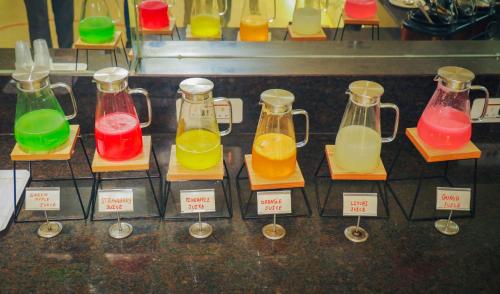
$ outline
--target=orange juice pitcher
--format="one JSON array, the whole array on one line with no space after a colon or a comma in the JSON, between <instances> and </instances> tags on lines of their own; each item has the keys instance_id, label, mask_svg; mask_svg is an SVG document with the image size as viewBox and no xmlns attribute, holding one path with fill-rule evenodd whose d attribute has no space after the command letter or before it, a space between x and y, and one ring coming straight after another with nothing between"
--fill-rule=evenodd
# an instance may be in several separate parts
<instances>
[{"instance_id":1,"label":"orange juice pitcher","mask_svg":"<svg viewBox=\"0 0 500 294\"><path fill-rule=\"evenodd\" d=\"M268 0L245 0L244 2L240 26L240 41L251 41L256 42L269 41L269 23L275 19L276 15L276 0L272 1ZM274 3L274 12L272 17L268 16L269 7L271 3Z\"/></svg>"},{"instance_id":2,"label":"orange juice pitcher","mask_svg":"<svg viewBox=\"0 0 500 294\"><path fill-rule=\"evenodd\" d=\"M291 92L280 89L271 89L264 91L261 95L261 102L262 108L252 149L252 166L254 171L259 175L266 178L273 179L286 177L290 175L294 172L296 165L296 149L307 145L309 134L309 120L308 113L304 110L298 109L293 111L292 106L294 100L294 96ZM306 131L304 141L296 143L294 126L292 117L299 114L304 115Z\"/></svg>"}]
</instances>

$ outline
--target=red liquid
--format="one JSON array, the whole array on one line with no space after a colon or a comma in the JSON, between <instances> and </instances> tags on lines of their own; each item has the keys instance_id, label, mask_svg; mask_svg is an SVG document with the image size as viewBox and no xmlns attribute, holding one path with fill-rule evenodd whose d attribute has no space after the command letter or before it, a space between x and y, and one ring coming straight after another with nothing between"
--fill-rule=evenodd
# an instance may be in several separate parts
<instances>
[{"instance_id":1,"label":"red liquid","mask_svg":"<svg viewBox=\"0 0 500 294\"><path fill-rule=\"evenodd\" d=\"M104 116L98 119L95 124L95 138L97 151L101 157L110 160L120 161L129 159L139 154L142 150L142 131L138 119L130 114L121 112L116 112Z\"/></svg>"},{"instance_id":2,"label":"red liquid","mask_svg":"<svg viewBox=\"0 0 500 294\"><path fill-rule=\"evenodd\" d=\"M376 0L346 0L345 7L345 12L349 17L354 18L370 18L375 16L377 11L377 5Z\"/></svg>"},{"instance_id":3,"label":"red liquid","mask_svg":"<svg viewBox=\"0 0 500 294\"><path fill-rule=\"evenodd\" d=\"M469 116L463 112L450 107L430 107L424 111L418 123L417 127L418 133L424 142L433 147L441 149L447 149L449 150L458 149L465 145L471 138L471 122Z\"/></svg>"},{"instance_id":4,"label":"red liquid","mask_svg":"<svg viewBox=\"0 0 500 294\"><path fill-rule=\"evenodd\" d=\"M152 29L159 29L164 28L169 26L168 5L160 1L152 0L148 1L142 2L139 6L141 25L143 28Z\"/></svg>"}]
</instances>

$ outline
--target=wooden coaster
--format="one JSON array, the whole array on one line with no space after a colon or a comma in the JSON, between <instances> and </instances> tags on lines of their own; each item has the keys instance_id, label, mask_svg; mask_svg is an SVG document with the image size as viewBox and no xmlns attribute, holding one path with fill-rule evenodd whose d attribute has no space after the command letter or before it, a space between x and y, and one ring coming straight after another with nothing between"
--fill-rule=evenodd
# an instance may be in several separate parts
<instances>
[{"instance_id":1,"label":"wooden coaster","mask_svg":"<svg viewBox=\"0 0 500 294\"><path fill-rule=\"evenodd\" d=\"M240 31L238 31L237 37L237 41L240 42L248 42L246 41L241 41L240 36ZM265 42L270 42L272 38L272 34L270 31L268 34L268 40L266 41ZM247 41L250 42L263 42L265 41Z\"/></svg>"},{"instance_id":2,"label":"wooden coaster","mask_svg":"<svg viewBox=\"0 0 500 294\"><path fill-rule=\"evenodd\" d=\"M140 154L133 158L128 160L122 161L111 161L103 159L98 153L99 152L95 151L93 160L92 165L92 172L110 172L133 171L142 171L149 170L149 165L151 149L151 136L143 136L143 150Z\"/></svg>"},{"instance_id":3,"label":"wooden coaster","mask_svg":"<svg viewBox=\"0 0 500 294\"><path fill-rule=\"evenodd\" d=\"M169 36L173 34L176 24L176 19L173 17L171 17L169 21L169 26L164 28L158 29L149 29L140 27L139 30L143 35L167 35Z\"/></svg>"},{"instance_id":4,"label":"wooden coaster","mask_svg":"<svg viewBox=\"0 0 500 294\"><path fill-rule=\"evenodd\" d=\"M481 157L481 150L477 148L475 144L470 141L464 146L462 148L455 150L447 150L437 149L430 146L424 142L418 134L417 128L407 128L405 133L412 143L417 149L423 157L427 162L436 162L456 160L472 159L476 159Z\"/></svg>"},{"instance_id":5,"label":"wooden coaster","mask_svg":"<svg viewBox=\"0 0 500 294\"><path fill-rule=\"evenodd\" d=\"M288 178L278 179L267 179L256 174L253 169L252 164L252 155L248 153L245 157L245 162L247 169L248 174L251 188L252 191L271 189L301 188L305 186L305 182L298 163L296 163L296 168L294 172Z\"/></svg>"},{"instance_id":6,"label":"wooden coaster","mask_svg":"<svg viewBox=\"0 0 500 294\"><path fill-rule=\"evenodd\" d=\"M369 18L352 18L347 15L345 11L343 11L342 16L344 23L344 25L377 25L377 27L380 23L380 19L379 21L378 15L373 16L375 17Z\"/></svg>"},{"instance_id":7,"label":"wooden coaster","mask_svg":"<svg viewBox=\"0 0 500 294\"><path fill-rule=\"evenodd\" d=\"M191 30L190 25L187 25L186 30L186 40L221 40L222 38L222 28L220 35L212 37L198 37L194 36L191 34Z\"/></svg>"},{"instance_id":8,"label":"wooden coaster","mask_svg":"<svg viewBox=\"0 0 500 294\"><path fill-rule=\"evenodd\" d=\"M307 35L299 34L293 31L291 26L292 25L288 26L288 33L291 40L296 41L326 41L327 37L323 29L321 29L321 32L317 34L311 35Z\"/></svg>"},{"instance_id":9,"label":"wooden coaster","mask_svg":"<svg viewBox=\"0 0 500 294\"><path fill-rule=\"evenodd\" d=\"M80 131L79 125L70 125L70 135L68 141L56 150L51 152L45 153L39 153L33 154L24 152L17 143L14 147L11 153L11 161L32 161L55 160L70 160L75 151L76 142Z\"/></svg>"},{"instance_id":10,"label":"wooden coaster","mask_svg":"<svg viewBox=\"0 0 500 294\"><path fill-rule=\"evenodd\" d=\"M80 37L73 45L74 50L75 49L94 50L113 50L119 47L119 43L122 36L122 32L120 31L115 31L114 40L110 42L106 43L98 44L92 44L83 42Z\"/></svg>"},{"instance_id":11,"label":"wooden coaster","mask_svg":"<svg viewBox=\"0 0 500 294\"><path fill-rule=\"evenodd\" d=\"M172 144L171 148L169 165L168 170L166 177L166 180L172 182L182 181L203 180L223 180L224 176L224 169L223 160L220 160L218 164L211 168L204 170L197 170L189 169L183 166L177 161L176 154L176 146ZM221 147L222 151L223 149L222 145Z\"/></svg>"},{"instance_id":12,"label":"wooden coaster","mask_svg":"<svg viewBox=\"0 0 500 294\"><path fill-rule=\"evenodd\" d=\"M334 157L335 145L325 145L325 151L326 155L332 181L333 180L362 180L385 181L387 178L387 174L383 163L380 158L376 169L369 173L354 173L343 169L336 164Z\"/></svg>"}]
</instances>

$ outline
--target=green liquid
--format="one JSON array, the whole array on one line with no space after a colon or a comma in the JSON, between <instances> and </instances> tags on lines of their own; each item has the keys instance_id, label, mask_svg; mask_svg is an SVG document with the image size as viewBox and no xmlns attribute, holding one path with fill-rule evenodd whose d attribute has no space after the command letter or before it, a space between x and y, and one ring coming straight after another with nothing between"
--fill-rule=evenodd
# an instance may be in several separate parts
<instances>
[{"instance_id":1,"label":"green liquid","mask_svg":"<svg viewBox=\"0 0 500 294\"><path fill-rule=\"evenodd\" d=\"M79 28L80 37L83 42L92 44L96 44L110 42L114 40L115 26L113 21L111 18L104 16L91 16L93 17L88 17L80 21Z\"/></svg>"},{"instance_id":2,"label":"green liquid","mask_svg":"<svg viewBox=\"0 0 500 294\"><path fill-rule=\"evenodd\" d=\"M39 109L25 114L18 118L14 127L15 139L23 150L30 153L39 152L47 152L52 151L63 144L69 139L70 131L69 124L63 115L59 111L52 109Z\"/></svg>"}]
</instances>

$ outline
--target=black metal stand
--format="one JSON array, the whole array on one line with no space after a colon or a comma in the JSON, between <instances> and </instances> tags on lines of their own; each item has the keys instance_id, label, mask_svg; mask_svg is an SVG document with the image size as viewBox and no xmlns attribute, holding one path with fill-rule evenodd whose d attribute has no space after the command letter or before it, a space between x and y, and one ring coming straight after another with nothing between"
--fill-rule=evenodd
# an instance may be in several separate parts
<instances>
[{"instance_id":1,"label":"black metal stand","mask_svg":"<svg viewBox=\"0 0 500 294\"><path fill-rule=\"evenodd\" d=\"M85 209L77 181L80 180L93 180L95 183L95 178L93 174L92 174L91 165L86 149L80 136L78 136L77 139L79 141L82 148L90 171L92 175L92 177L84 178L86 177L75 177L74 171L71 163L71 159L65 160L69 168L71 174L71 178L59 178L37 179L32 178L33 173L32 166L32 161L28 161L28 166L30 177L26 186L26 187L30 187L32 182L43 182L66 181L72 181L73 185L75 188L82 213L83 216L79 218L69 218L51 219L51 221L83 220L87 219L89 212L90 199L87 209ZM13 192L14 200L14 222L18 223L37 222L45 222L45 219L39 220L25 220L19 221L18 217L22 210L26 194L25 188L17 204L17 178L16 180L17 161L13 161L13 184L14 194ZM91 198L92 200L92 193Z\"/></svg>"},{"instance_id":2,"label":"black metal stand","mask_svg":"<svg viewBox=\"0 0 500 294\"><path fill-rule=\"evenodd\" d=\"M231 185L229 172L227 168L225 160L223 161L224 170L225 174L222 180L208 181L210 180L190 180L186 182L197 182L201 183L206 182L215 182L216 185L220 185L224 195L224 198L227 210L227 215L208 215L204 214L203 219L227 219L232 218L233 214L232 204L231 189ZM172 194L171 198L175 206L175 197L173 197L172 185L174 182L165 180L163 184L162 195L165 195L165 201L163 213L163 219L168 220L198 220L198 216L193 214L193 216L186 216L182 215L176 216L167 216L168 200ZM180 185L184 182L178 182Z\"/></svg>"},{"instance_id":3,"label":"black metal stand","mask_svg":"<svg viewBox=\"0 0 500 294\"><path fill-rule=\"evenodd\" d=\"M361 180L332 180L329 175L319 175L321 168L326 160L326 154L324 154L320 163L317 168L315 172L315 178L329 178L330 182L324 201L321 203L318 186L319 185L317 181L315 181L316 198L317 200L318 212L321 217L333 217L331 218L343 217L343 214L328 214L325 210L328 204L329 199L334 190L335 183L340 181L348 183L359 183ZM371 190L372 192L377 185L378 196L382 201L385 211L385 215L374 217L372 218L381 218L386 219L390 217L387 194L386 181L380 180L372 180L372 185Z\"/></svg>"},{"instance_id":4,"label":"black metal stand","mask_svg":"<svg viewBox=\"0 0 500 294\"><path fill-rule=\"evenodd\" d=\"M374 35L375 37L375 27L377 30L377 40L380 40L380 26L377 24L367 24L371 26L371 39L374 40L375 40ZM333 40L334 42L336 39L339 28L340 23L343 18L343 14L342 13L337 24L334 35ZM341 30L340 41L344 40L343 39L344 33L346 26L354 26L350 24L345 25L345 23ZM361 26L362 28L362 25L358 25Z\"/></svg>"},{"instance_id":5,"label":"black metal stand","mask_svg":"<svg viewBox=\"0 0 500 294\"><path fill-rule=\"evenodd\" d=\"M92 51L98 50L102 50L105 52L110 52L111 63L111 66L115 66L118 67L118 64L116 50L118 48L111 49L113 50L107 49L78 49L77 47L76 51L75 64L75 71L77 71L79 56L79 51L81 50L85 50L86 52L86 63L88 68L89 58L89 50L94 50ZM126 63L127 63L127 68L130 68L130 63L127 52L126 53L126 48L122 38L120 38L121 48L122 48Z\"/></svg>"},{"instance_id":6,"label":"black metal stand","mask_svg":"<svg viewBox=\"0 0 500 294\"><path fill-rule=\"evenodd\" d=\"M90 218L91 221L105 221L114 220L117 218L111 218L95 219L94 217L96 210L96 205L98 190L103 181L107 181L130 180L134 180L147 179L151 188L155 202L158 213L158 215L152 216L120 217L123 219L140 219L157 218L162 216L160 204L152 179L157 179L161 178L161 172L154 147L155 146L151 145L151 151L154 159L155 165L159 176L151 176L149 170L145 170L146 176L144 177L139 176L137 177L118 177L102 178L101 175L103 173L97 172L95 175L95 179L94 184L92 188L91 209Z\"/></svg>"},{"instance_id":7,"label":"black metal stand","mask_svg":"<svg viewBox=\"0 0 500 294\"><path fill-rule=\"evenodd\" d=\"M440 179L444 179L451 187L455 187L448 177L448 173L449 161L433 162L434 163L427 162L422 158L420 162L420 169L418 177L392 178L392 172L396 163L398 160L405 145L409 141L404 140L399 149L390 167L388 174L387 186L390 193L392 194L398 205L401 209L406 219L410 221L425 221L436 220L441 218L437 216L427 217L419 217L417 218L413 217L418 198L420 197L422 184L427 180ZM391 183L395 182L410 181L414 181L418 181L417 189L414 196L409 212L405 209L397 195L392 188ZM471 158L473 159L465 159L457 160L455 161L468 160L474 160L473 179L473 185L471 199L471 209L469 213L470 214L454 216L454 218L469 218L475 216L477 185L477 159ZM443 175L433 176L427 176L425 173L427 169L428 165L436 165L440 164L444 165L443 170L444 170Z\"/></svg>"},{"instance_id":8,"label":"black metal stand","mask_svg":"<svg viewBox=\"0 0 500 294\"><path fill-rule=\"evenodd\" d=\"M249 180L248 176L241 176L246 166L244 162L237 175L236 182L237 192L242 219L267 219L270 215L249 215L248 210L251 202L256 194L257 191L255 191L250 188L250 193L245 203L241 195L242 191L240 181ZM305 205L307 209L307 214L298 214L294 213L290 214L281 214L276 217L311 217L312 212L305 189L302 187L298 187L296 188L284 188L293 192L295 190L299 190L302 194ZM285 189L265 189L265 191L279 191Z\"/></svg>"}]
</instances>

